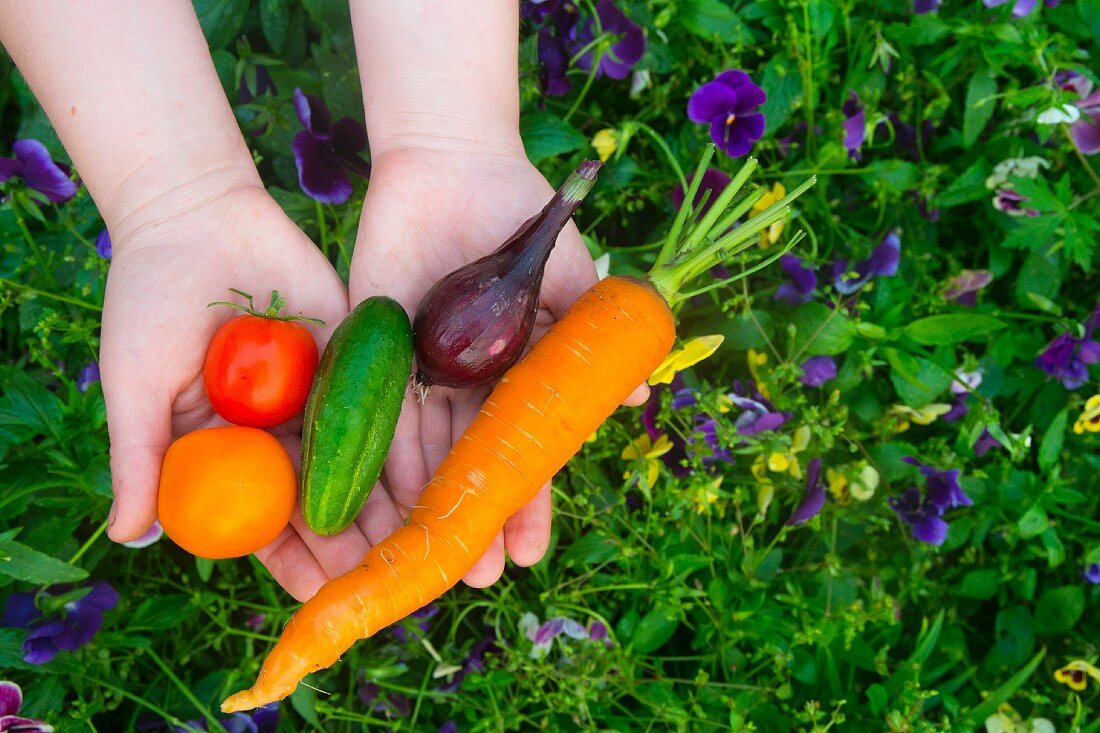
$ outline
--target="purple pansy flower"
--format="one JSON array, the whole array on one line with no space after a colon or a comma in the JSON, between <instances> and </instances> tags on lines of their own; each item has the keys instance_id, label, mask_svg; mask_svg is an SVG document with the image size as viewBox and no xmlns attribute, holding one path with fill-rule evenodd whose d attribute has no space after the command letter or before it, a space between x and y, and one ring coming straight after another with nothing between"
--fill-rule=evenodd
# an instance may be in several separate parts
<instances>
[{"instance_id":1,"label":"purple pansy flower","mask_svg":"<svg viewBox=\"0 0 1100 733\"><path fill-rule=\"evenodd\" d=\"M858 161L863 157L860 150L865 138L865 111L855 91L849 91L849 96L842 106L842 112L845 116L843 145L848 151L849 158Z\"/></svg>"},{"instance_id":2,"label":"purple pansy flower","mask_svg":"<svg viewBox=\"0 0 1100 733\"><path fill-rule=\"evenodd\" d=\"M1084 335L1080 338L1074 337L1068 332L1059 335L1040 353L1036 360L1036 364L1042 371L1061 380L1066 389L1075 390L1088 380L1088 365L1100 362L1100 343L1092 339L1093 332L1100 327L1100 302L1098 302L1092 316L1084 325Z\"/></svg>"},{"instance_id":3,"label":"purple pansy flower","mask_svg":"<svg viewBox=\"0 0 1100 733\"><path fill-rule=\"evenodd\" d=\"M1071 126L1071 136L1077 148L1084 154L1091 155L1100 152L1100 90L1099 90L1079 100L1076 104L1081 113L1080 119Z\"/></svg>"},{"instance_id":4,"label":"purple pansy flower","mask_svg":"<svg viewBox=\"0 0 1100 733\"><path fill-rule=\"evenodd\" d=\"M808 521L818 514L823 507L825 499L825 488L821 476L821 465L822 461L820 457L811 460L807 466L806 485L806 492L805 497L786 522L787 525L799 525Z\"/></svg>"},{"instance_id":5,"label":"purple pansy flower","mask_svg":"<svg viewBox=\"0 0 1100 733\"><path fill-rule=\"evenodd\" d=\"M964 270L948 281L944 295L946 299L951 300L960 305L969 306L975 306L977 292L989 285L993 278L992 272L988 270Z\"/></svg>"},{"instance_id":6,"label":"purple pansy flower","mask_svg":"<svg viewBox=\"0 0 1100 733\"><path fill-rule=\"evenodd\" d=\"M747 154L752 148L752 144L762 136L765 128L764 115L758 111L767 99L765 91L752 82L748 74L740 70L727 70L718 75L715 80L702 85L692 94L688 104L688 118L694 122L709 124L711 136L717 146L731 157L739 157Z\"/></svg>"},{"instance_id":7,"label":"purple pansy flower","mask_svg":"<svg viewBox=\"0 0 1100 733\"><path fill-rule=\"evenodd\" d=\"M917 128L913 125L903 121L897 113L892 112L887 115L887 120L880 122L876 128L876 135L881 131L887 135L892 128L893 132L895 150L899 153L907 153L914 161L921 161L921 156ZM935 131L936 123L932 120L926 119L921 122L920 129L920 142L925 143L931 138Z\"/></svg>"},{"instance_id":8,"label":"purple pansy flower","mask_svg":"<svg viewBox=\"0 0 1100 733\"><path fill-rule=\"evenodd\" d=\"M799 379L805 386L818 387L828 381L835 378L837 374L837 366L832 356L820 355L809 358L801 365L802 373Z\"/></svg>"},{"instance_id":9,"label":"purple pansy flower","mask_svg":"<svg viewBox=\"0 0 1100 733\"><path fill-rule=\"evenodd\" d=\"M775 410L770 403L761 395L752 381L742 384L738 379L734 384L734 391L727 396L735 406L742 410L741 414L735 419L734 424L737 433L746 436L752 436L763 432L776 430L780 427L791 417L790 413Z\"/></svg>"},{"instance_id":10,"label":"purple pansy flower","mask_svg":"<svg viewBox=\"0 0 1100 733\"><path fill-rule=\"evenodd\" d=\"M421 634L427 634L430 629L430 622L427 620L438 614L439 608L433 603L429 603L428 605L410 614L409 619L417 619L416 630L407 630L405 626L399 625L393 627L393 633L399 642L406 643L413 639L419 639Z\"/></svg>"},{"instance_id":11,"label":"purple pansy flower","mask_svg":"<svg viewBox=\"0 0 1100 733\"><path fill-rule=\"evenodd\" d=\"M437 733L460 733L459 729L456 722L450 719L440 726Z\"/></svg>"},{"instance_id":12,"label":"purple pansy flower","mask_svg":"<svg viewBox=\"0 0 1100 733\"><path fill-rule=\"evenodd\" d=\"M398 692L384 692L380 686L373 682L367 681L360 686L357 692L358 696L363 703L367 705L372 712L383 714L389 717L406 718L412 711L412 702L408 696Z\"/></svg>"},{"instance_id":13,"label":"purple pansy flower","mask_svg":"<svg viewBox=\"0 0 1100 733\"><path fill-rule=\"evenodd\" d=\"M703 174L692 205L698 209L696 220L701 219L711 207L714 202L731 181L730 177L720 170L713 168L708 168ZM678 183L671 196L673 202L677 210L684 203L685 192ZM689 186L693 179L694 173L688 179Z\"/></svg>"},{"instance_id":14,"label":"purple pansy flower","mask_svg":"<svg viewBox=\"0 0 1100 733\"><path fill-rule=\"evenodd\" d=\"M274 702L247 712L237 712L228 717L220 718L218 722L229 733L276 733L279 716L279 702ZM193 719L186 722L187 727L173 726L169 728L174 733L184 733L190 730L209 730L206 719ZM162 725L144 726L143 730L160 730Z\"/></svg>"},{"instance_id":15,"label":"purple pansy flower","mask_svg":"<svg viewBox=\"0 0 1100 733\"><path fill-rule=\"evenodd\" d=\"M350 118L343 118L333 123L330 112L318 97L305 94L297 87L294 92L295 110L304 128L294 138L292 147L302 189L311 197L323 203L338 204L345 202L351 196L352 186L348 173L352 172L364 177L370 176L370 165L358 154L367 146L366 131L362 124Z\"/></svg>"},{"instance_id":16,"label":"purple pansy flower","mask_svg":"<svg viewBox=\"0 0 1100 733\"><path fill-rule=\"evenodd\" d=\"M955 397L951 407L948 412L943 415L941 419L948 422L954 422L959 420L967 414L969 410L966 394L958 394Z\"/></svg>"},{"instance_id":17,"label":"purple pansy flower","mask_svg":"<svg viewBox=\"0 0 1100 733\"><path fill-rule=\"evenodd\" d=\"M1085 567L1085 568L1082 572L1082 576L1085 581L1094 584L1100 584L1100 563L1091 563Z\"/></svg>"},{"instance_id":18,"label":"purple pansy flower","mask_svg":"<svg viewBox=\"0 0 1100 733\"><path fill-rule=\"evenodd\" d=\"M30 593L12 593L9 597L0 622L0 626L31 630L22 647L24 661L33 664L42 664L51 661L61 649L75 651L92 639L102 625L103 613L113 608L118 602L118 594L108 582L102 581L94 583L86 595L64 603L62 614L58 617L46 618L36 605L34 595ZM55 597L70 593L76 588L71 585L60 585L44 589L40 593L48 597Z\"/></svg>"},{"instance_id":19,"label":"purple pansy flower","mask_svg":"<svg viewBox=\"0 0 1100 733\"><path fill-rule=\"evenodd\" d=\"M980 457L990 450L995 448L999 448L1003 447L1001 443L988 430L983 428L983 430L974 444L973 449L976 456Z\"/></svg>"},{"instance_id":20,"label":"purple pansy flower","mask_svg":"<svg viewBox=\"0 0 1100 733\"><path fill-rule=\"evenodd\" d=\"M0 682L0 733L53 733L53 727L42 721L19 716L18 713L23 701L21 688L16 683L5 680Z\"/></svg>"},{"instance_id":21,"label":"purple pansy flower","mask_svg":"<svg viewBox=\"0 0 1100 733\"><path fill-rule=\"evenodd\" d=\"M999 188L996 191L992 200L992 205L996 209L1012 216L1027 216L1032 217L1039 216L1041 212L1038 209L1028 208L1023 205L1029 198L1009 188Z\"/></svg>"},{"instance_id":22,"label":"purple pansy flower","mask_svg":"<svg viewBox=\"0 0 1100 733\"><path fill-rule=\"evenodd\" d=\"M443 692L453 692L458 690L464 678L470 674L475 673L479 674L484 670L485 656L493 654L500 654L501 648L497 639L495 627L491 632L473 645L470 651L464 659L459 670L455 673L453 678L445 685L439 689Z\"/></svg>"},{"instance_id":23,"label":"purple pansy flower","mask_svg":"<svg viewBox=\"0 0 1100 733\"><path fill-rule=\"evenodd\" d=\"M1038 0L1015 0L1012 12L1013 17L1024 17L1030 14L1038 3ZM990 8L1000 6L1009 2L1011 0L982 0L985 7ZM1058 5L1061 0L1045 0L1045 5L1049 7L1054 7Z\"/></svg>"},{"instance_id":24,"label":"purple pansy flower","mask_svg":"<svg viewBox=\"0 0 1100 733\"><path fill-rule=\"evenodd\" d=\"M613 79L621 80L626 78L635 64L643 57L646 46L646 39L643 29L619 10L611 0L599 0L596 6L602 32L618 38L600 57L596 72L596 78L605 75ZM577 28L572 48L574 53L590 43L595 38L595 22L590 17L587 22ZM577 66L588 71L591 67L594 51L590 50L577 59Z\"/></svg>"},{"instance_id":25,"label":"purple pansy flower","mask_svg":"<svg viewBox=\"0 0 1100 733\"><path fill-rule=\"evenodd\" d=\"M571 83L567 76L569 57L569 52L563 39L554 35L549 28L541 28L538 34L538 57L540 65L540 85L544 94L551 96L563 96L571 89Z\"/></svg>"},{"instance_id":26,"label":"purple pansy flower","mask_svg":"<svg viewBox=\"0 0 1100 733\"><path fill-rule=\"evenodd\" d=\"M707 450L702 456L702 462L707 465L720 461L728 463L734 463L733 456L728 449L723 446L717 433L717 421L713 418L706 414L696 414L693 419L694 423L694 429L693 436L690 442L691 446L699 446L700 442L697 437L702 437L702 443L706 446ZM701 451L693 451L698 455Z\"/></svg>"},{"instance_id":27,"label":"purple pansy flower","mask_svg":"<svg viewBox=\"0 0 1100 733\"><path fill-rule=\"evenodd\" d=\"M899 497L889 497L888 503L901 519L910 525L915 538L923 542L934 545L942 545L946 539L948 528L947 522L942 519L942 511L926 499L922 499L920 490L916 487L910 487Z\"/></svg>"},{"instance_id":28,"label":"purple pansy flower","mask_svg":"<svg viewBox=\"0 0 1100 733\"><path fill-rule=\"evenodd\" d=\"M66 201L74 196L77 190L77 184L70 178L68 167L53 161L46 147L39 141L32 139L21 139L12 144L13 158L0 158L0 184L14 177L21 177L28 187L42 194L49 202L58 203Z\"/></svg>"},{"instance_id":29,"label":"purple pansy flower","mask_svg":"<svg viewBox=\"0 0 1100 733\"><path fill-rule=\"evenodd\" d=\"M841 294L848 295L856 292L874 277L885 276L892 276L896 274L900 257L900 239L895 232L889 232L882 241L872 252L869 258L853 265L846 260L839 260L834 263L834 287Z\"/></svg>"},{"instance_id":30,"label":"purple pansy flower","mask_svg":"<svg viewBox=\"0 0 1100 733\"><path fill-rule=\"evenodd\" d=\"M962 490L959 484L960 469L952 469L944 471L922 463L915 458L907 456L901 460L917 467L925 480L925 490L927 498L931 503L942 511L961 506L969 506L973 504L972 500Z\"/></svg>"},{"instance_id":31,"label":"purple pansy flower","mask_svg":"<svg viewBox=\"0 0 1100 733\"><path fill-rule=\"evenodd\" d=\"M776 300L782 301L792 305L797 305L811 300L817 285L817 275L813 268L804 266L802 260L795 255L785 254L780 258L779 265L792 282L785 282L779 285L774 296Z\"/></svg>"},{"instance_id":32,"label":"purple pansy flower","mask_svg":"<svg viewBox=\"0 0 1100 733\"><path fill-rule=\"evenodd\" d=\"M80 392L86 392L92 384L100 381L100 371L98 362L94 360L82 368L77 377L76 382L76 386Z\"/></svg>"},{"instance_id":33,"label":"purple pansy flower","mask_svg":"<svg viewBox=\"0 0 1100 733\"><path fill-rule=\"evenodd\" d=\"M113 252L112 249L112 241L108 231L105 227L99 234L95 241L95 248L98 255L104 259L111 260Z\"/></svg>"},{"instance_id":34,"label":"purple pansy flower","mask_svg":"<svg viewBox=\"0 0 1100 733\"><path fill-rule=\"evenodd\" d=\"M925 14L935 12L937 12L941 3L941 0L914 0L913 7L913 12L916 14Z\"/></svg>"}]
</instances>

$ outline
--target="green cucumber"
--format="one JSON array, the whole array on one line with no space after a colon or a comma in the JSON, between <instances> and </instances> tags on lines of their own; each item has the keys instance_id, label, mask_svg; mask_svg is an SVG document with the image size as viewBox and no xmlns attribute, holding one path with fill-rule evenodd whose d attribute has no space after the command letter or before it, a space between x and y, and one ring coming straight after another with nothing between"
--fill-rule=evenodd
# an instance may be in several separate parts
<instances>
[{"instance_id":1,"label":"green cucumber","mask_svg":"<svg viewBox=\"0 0 1100 733\"><path fill-rule=\"evenodd\" d=\"M379 295L362 301L336 328L320 360L305 408L300 479L300 504L306 525L319 535L333 535L348 527L358 514L378 478L391 443L410 375L413 349L411 327L407 313L394 299Z\"/></svg>"}]
</instances>

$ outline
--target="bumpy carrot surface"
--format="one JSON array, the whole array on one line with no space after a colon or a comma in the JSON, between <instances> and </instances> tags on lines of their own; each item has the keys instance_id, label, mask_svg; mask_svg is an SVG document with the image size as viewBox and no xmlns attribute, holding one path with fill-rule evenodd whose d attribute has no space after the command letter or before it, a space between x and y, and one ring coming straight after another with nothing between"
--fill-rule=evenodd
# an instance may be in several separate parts
<instances>
[{"instance_id":1,"label":"bumpy carrot surface","mask_svg":"<svg viewBox=\"0 0 1100 733\"><path fill-rule=\"evenodd\" d=\"M508 518L530 501L637 385L641 384L665 358L674 341L674 319L662 296L648 283L632 278L610 277L601 281L578 299L568 312L498 383L475 419L433 475L406 525L372 548L357 568L327 583L295 613L263 665L254 687L230 696L220 708L226 713L254 708L288 696L305 675L331 665L359 639L366 638L431 602L454 585L487 549Z\"/></svg>"}]
</instances>

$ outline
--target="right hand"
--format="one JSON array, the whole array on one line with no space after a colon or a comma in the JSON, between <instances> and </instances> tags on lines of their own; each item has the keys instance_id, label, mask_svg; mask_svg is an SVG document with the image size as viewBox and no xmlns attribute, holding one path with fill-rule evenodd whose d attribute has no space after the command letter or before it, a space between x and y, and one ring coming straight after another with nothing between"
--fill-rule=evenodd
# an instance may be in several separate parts
<instances>
[{"instance_id":1,"label":"right hand","mask_svg":"<svg viewBox=\"0 0 1100 733\"><path fill-rule=\"evenodd\" d=\"M287 301L286 313L301 313L325 320L326 328L310 327L322 349L333 329L347 313L347 296L343 283L315 244L293 223L258 183L228 186L194 185L145 204L129 215L111 221L114 255L108 278L103 315L101 369L111 447L112 486L115 498L109 521L108 536L120 543L139 537L156 520L159 477L163 457L174 438L200 428L225 424L212 410L203 386L203 364L207 346L217 327L238 313L226 307L207 308L210 301L235 299L228 288L245 290L263 304L274 289ZM299 599L312 595L328 575L348 568L326 568L319 558L335 553L315 550L321 539L304 531L299 515L274 543L256 554L283 586ZM298 462L300 418L272 430ZM366 539L349 535L339 540L350 545L334 555L360 557L367 549Z\"/></svg>"}]
</instances>

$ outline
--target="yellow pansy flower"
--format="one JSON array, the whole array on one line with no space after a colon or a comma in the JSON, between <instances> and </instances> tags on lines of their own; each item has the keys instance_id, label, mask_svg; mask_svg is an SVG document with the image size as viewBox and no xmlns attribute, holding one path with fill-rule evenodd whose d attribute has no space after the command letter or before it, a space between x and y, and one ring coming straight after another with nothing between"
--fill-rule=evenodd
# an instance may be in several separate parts
<instances>
[{"instance_id":1,"label":"yellow pansy flower","mask_svg":"<svg viewBox=\"0 0 1100 733\"><path fill-rule=\"evenodd\" d=\"M623 449L621 456L624 460L644 460L646 465L646 478L649 486L655 486L659 474L659 458L670 450L674 446L667 435L661 435L655 442L646 433L637 438ZM624 478L628 478L632 473L628 471L624 473Z\"/></svg>"},{"instance_id":2,"label":"yellow pansy flower","mask_svg":"<svg viewBox=\"0 0 1100 733\"><path fill-rule=\"evenodd\" d=\"M785 188L782 184L777 182L774 186L761 197L753 206L750 213L750 217L759 214L784 197L787 193ZM759 243L760 248L766 248L777 242L785 226L785 219L780 219L761 232Z\"/></svg>"},{"instance_id":3,"label":"yellow pansy flower","mask_svg":"<svg viewBox=\"0 0 1100 733\"><path fill-rule=\"evenodd\" d=\"M1075 660L1054 672L1055 680L1070 687L1073 691L1084 691L1087 686L1087 678L1089 677L1100 683L1100 669L1084 660Z\"/></svg>"},{"instance_id":4,"label":"yellow pansy flower","mask_svg":"<svg viewBox=\"0 0 1100 733\"><path fill-rule=\"evenodd\" d=\"M697 512L704 513L710 505L714 504L720 496L717 491L723 480L720 477L698 488L695 493L693 499Z\"/></svg>"},{"instance_id":5,"label":"yellow pansy flower","mask_svg":"<svg viewBox=\"0 0 1100 733\"><path fill-rule=\"evenodd\" d=\"M1076 434L1082 434L1087 431L1090 432L1100 432L1100 394L1096 394L1089 398L1086 403L1081 415L1074 423L1073 429Z\"/></svg>"},{"instance_id":6,"label":"yellow pansy flower","mask_svg":"<svg viewBox=\"0 0 1100 733\"><path fill-rule=\"evenodd\" d=\"M759 393L766 399L771 399L771 396L762 378L759 368L768 363L768 357L766 353L760 352L750 348L747 352L747 364L751 375Z\"/></svg>"},{"instance_id":7,"label":"yellow pansy flower","mask_svg":"<svg viewBox=\"0 0 1100 733\"><path fill-rule=\"evenodd\" d=\"M828 488L830 492L838 503L846 503L850 499L849 490L849 482L847 476L839 470L831 468L826 468L825 475Z\"/></svg>"},{"instance_id":8,"label":"yellow pansy flower","mask_svg":"<svg viewBox=\"0 0 1100 733\"><path fill-rule=\"evenodd\" d=\"M757 456L751 469L754 476L762 486L771 486L771 479L767 476L768 472L777 473L787 473L796 479L801 479L803 475L801 467L796 455L808 447L811 434L809 427L804 425L797 428L793 436L791 447L785 452L775 451L767 455L761 454Z\"/></svg>"},{"instance_id":9,"label":"yellow pansy flower","mask_svg":"<svg viewBox=\"0 0 1100 733\"><path fill-rule=\"evenodd\" d=\"M859 501L865 501L871 498L874 494L880 481L880 474L872 465L863 465L855 477L851 482L849 488L852 497Z\"/></svg>"},{"instance_id":10,"label":"yellow pansy flower","mask_svg":"<svg viewBox=\"0 0 1100 733\"><path fill-rule=\"evenodd\" d=\"M853 499L860 501L866 501L874 495L880 480L880 475L874 467L863 463L857 463L840 467L836 469L827 468L825 472L826 481L830 491L838 502L845 503Z\"/></svg>"},{"instance_id":11,"label":"yellow pansy flower","mask_svg":"<svg viewBox=\"0 0 1100 733\"><path fill-rule=\"evenodd\" d=\"M686 342L682 348L673 350L657 368L647 381L649 385L667 384L671 382L676 373L702 361L714 353L724 340L724 335L709 335L693 338Z\"/></svg>"},{"instance_id":12,"label":"yellow pansy flower","mask_svg":"<svg viewBox=\"0 0 1100 733\"><path fill-rule=\"evenodd\" d=\"M922 407L915 409L903 404L894 405L889 409L889 413L900 419L895 427L895 432L904 432L910 427L910 423L921 425L928 425L951 410L952 405L945 403L931 403Z\"/></svg>"},{"instance_id":13,"label":"yellow pansy flower","mask_svg":"<svg viewBox=\"0 0 1100 733\"><path fill-rule=\"evenodd\" d=\"M591 143L598 155L601 162L606 162L617 149L619 144L620 135L619 131L613 128L606 128L598 131L592 138Z\"/></svg>"}]
</instances>

